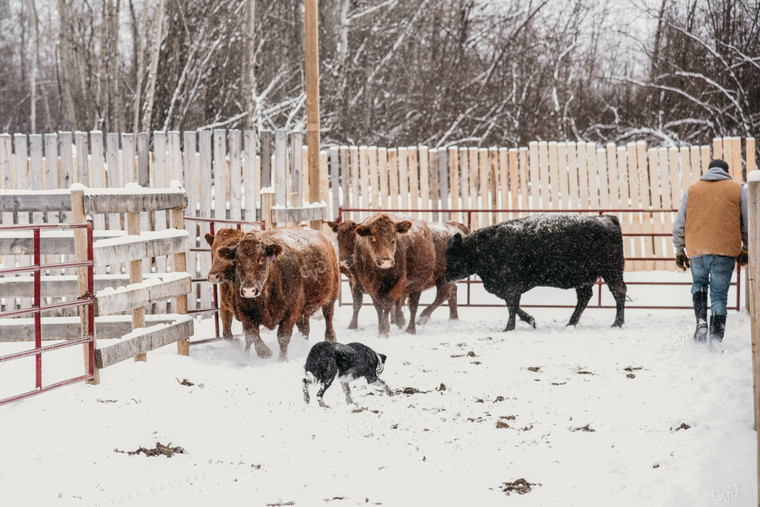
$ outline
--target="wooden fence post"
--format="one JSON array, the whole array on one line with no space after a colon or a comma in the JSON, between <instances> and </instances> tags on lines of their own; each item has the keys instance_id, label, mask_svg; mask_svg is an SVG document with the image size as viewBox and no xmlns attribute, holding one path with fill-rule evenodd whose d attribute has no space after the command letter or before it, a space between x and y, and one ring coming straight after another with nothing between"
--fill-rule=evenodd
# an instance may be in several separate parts
<instances>
[{"instance_id":1,"label":"wooden fence post","mask_svg":"<svg viewBox=\"0 0 760 507\"><path fill-rule=\"evenodd\" d=\"M82 223L86 221L86 216L84 208L84 191L80 189L71 190L72 223ZM75 229L74 233L76 260L81 261L87 260L87 233L85 229ZM87 382L90 384L96 385L100 383L100 378L99 369L96 364L90 365L89 343L83 344L85 374L89 372L91 367L93 372L93 379ZM89 312L92 311L92 307L88 305L80 307L81 330L83 335L93 333L93 342L92 347L96 348L95 335L95 330L89 329ZM78 287L78 293L81 297L88 291L88 282L87 267L76 268Z\"/></svg>"},{"instance_id":2,"label":"wooden fence post","mask_svg":"<svg viewBox=\"0 0 760 507\"><path fill-rule=\"evenodd\" d=\"M170 211L171 226L178 230L183 230L185 226L184 223L184 208L175 208ZM176 273L186 271L186 256L185 252L182 252L173 254L173 271ZM187 314L188 305L186 294L181 294L176 297L176 313L181 314ZM177 342L178 352L181 355L189 356L189 342L186 338Z\"/></svg>"},{"instance_id":3,"label":"wooden fence post","mask_svg":"<svg viewBox=\"0 0 760 507\"><path fill-rule=\"evenodd\" d=\"M287 206L287 200L287 158L288 144L287 131L283 129L277 129L275 132L275 154L274 187L277 206Z\"/></svg>"},{"instance_id":4,"label":"wooden fence post","mask_svg":"<svg viewBox=\"0 0 760 507\"><path fill-rule=\"evenodd\" d=\"M747 273L749 288L747 298L751 323L752 356L753 374L754 413L755 431L760 435L760 351L757 344L760 339L760 324L757 313L760 308L759 294L757 288L757 276L760 271L760 224L760 171L754 171L748 174L748 185L749 201L748 205L749 217L749 236L748 240L749 260ZM757 442L758 481L760 485L760 437Z\"/></svg>"},{"instance_id":5,"label":"wooden fence post","mask_svg":"<svg viewBox=\"0 0 760 507\"><path fill-rule=\"evenodd\" d=\"M330 181L329 185L332 190L332 194L331 198L332 202L332 214L331 218L337 218L337 213L340 206L340 171L339 150L337 146L333 146L329 148L330 177Z\"/></svg>"},{"instance_id":6,"label":"wooden fence post","mask_svg":"<svg viewBox=\"0 0 760 507\"><path fill-rule=\"evenodd\" d=\"M142 280L142 259L139 259L130 261L129 266L130 283L140 283ZM127 213L128 235L140 235L140 213ZM145 306L132 309L132 324L133 330L145 326ZM147 355L145 353L135 356L135 361L147 361Z\"/></svg>"},{"instance_id":7,"label":"wooden fence post","mask_svg":"<svg viewBox=\"0 0 760 507\"><path fill-rule=\"evenodd\" d=\"M261 190L261 207L262 213L261 220L264 221L266 230L269 230L275 227L275 225L272 220L272 209L275 204L275 191L271 187L267 187Z\"/></svg>"}]
</instances>

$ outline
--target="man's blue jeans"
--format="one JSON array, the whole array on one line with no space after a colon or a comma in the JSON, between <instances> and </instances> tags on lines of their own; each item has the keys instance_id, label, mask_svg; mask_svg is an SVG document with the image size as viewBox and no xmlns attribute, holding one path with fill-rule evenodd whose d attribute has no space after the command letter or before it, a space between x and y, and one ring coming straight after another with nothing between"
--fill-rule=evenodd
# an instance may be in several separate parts
<instances>
[{"instance_id":1,"label":"man's blue jeans","mask_svg":"<svg viewBox=\"0 0 760 507\"><path fill-rule=\"evenodd\" d=\"M691 290L692 294L700 291L707 292L709 286L709 291L711 306L711 312L718 315L727 315L727 298L736 259L729 256L705 254L690 259L693 282Z\"/></svg>"}]
</instances>

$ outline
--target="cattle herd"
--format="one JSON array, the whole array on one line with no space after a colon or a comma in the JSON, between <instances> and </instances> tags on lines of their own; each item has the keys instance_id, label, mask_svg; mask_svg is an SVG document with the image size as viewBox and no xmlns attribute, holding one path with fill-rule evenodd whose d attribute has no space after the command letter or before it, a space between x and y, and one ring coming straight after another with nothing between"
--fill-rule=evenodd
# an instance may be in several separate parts
<instances>
[{"instance_id":1,"label":"cattle herd","mask_svg":"<svg viewBox=\"0 0 760 507\"><path fill-rule=\"evenodd\" d=\"M287 348L295 325L308 338L310 316L321 308L325 321L325 341L335 342L336 336L332 320L342 272L349 279L353 297L353 315L348 327L355 330L364 294L369 294L378 316L378 335L388 337L391 323L404 327L403 305L407 301L410 315L405 332L415 334L417 324L424 324L438 306L449 300L450 319L457 319L456 281L471 275L480 276L487 291L505 300L509 314L506 331L514 329L516 316L535 327L535 319L519 307L521 295L533 287L544 286L576 289L577 303L568 325L575 325L590 300L594 283L600 276L606 282L616 301L615 327L623 325L625 296L623 245L619 221L613 216L538 215L508 221L471 232L467 226L457 222L435 223L378 212L358 223L348 220L327 223L337 235L338 257L330 240L323 234L306 228L294 227L244 233L235 229L224 229L204 237L212 249L212 265L207 280L220 286L223 335L230 340L233 316L242 322L247 352L252 344L258 356L268 358L273 353L260 337L259 327L276 328L281 360L287 359ZM436 290L435 300L416 318L421 292L434 286Z\"/></svg>"}]
</instances>

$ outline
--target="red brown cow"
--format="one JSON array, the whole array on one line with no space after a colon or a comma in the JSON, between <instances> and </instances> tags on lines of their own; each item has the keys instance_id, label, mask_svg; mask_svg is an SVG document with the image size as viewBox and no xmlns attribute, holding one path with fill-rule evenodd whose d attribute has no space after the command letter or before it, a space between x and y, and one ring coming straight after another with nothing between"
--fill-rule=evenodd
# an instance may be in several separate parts
<instances>
[{"instance_id":1,"label":"red brown cow","mask_svg":"<svg viewBox=\"0 0 760 507\"><path fill-rule=\"evenodd\" d=\"M209 282L213 284L219 284L220 309L223 331L223 337L228 340L232 339L231 326L233 315L235 315L232 295L235 272L234 259L223 258L218 255L219 248L231 246L239 241L243 236L243 232L234 228L222 228L217 231L216 235L208 233L204 236L211 248L212 254L212 265L207 277Z\"/></svg>"},{"instance_id":2,"label":"red brown cow","mask_svg":"<svg viewBox=\"0 0 760 507\"><path fill-rule=\"evenodd\" d=\"M356 229L357 236L353 256L357 280L371 297L378 314L380 337L387 337L390 330L389 316L392 305L405 296L409 295L409 306L411 317L406 332L410 334L416 334L415 318L421 292L426 288L432 286L435 262L435 251L432 234L426 223L419 220L406 220L396 221L387 215L380 213L372 216L362 222Z\"/></svg>"},{"instance_id":3,"label":"red brown cow","mask_svg":"<svg viewBox=\"0 0 760 507\"><path fill-rule=\"evenodd\" d=\"M339 264L340 270L349 280L352 293L353 311L352 318L347 329L358 329L358 315L363 303L363 296L365 292L362 286L357 279L353 257L353 253L357 236L355 231L359 224L351 220L346 220L342 221L326 222L336 234L337 238L340 262ZM403 299L398 299L391 314L391 323L396 324L400 327L404 326L404 318L402 309ZM392 219L396 220L395 215L389 215Z\"/></svg>"},{"instance_id":4,"label":"red brown cow","mask_svg":"<svg viewBox=\"0 0 760 507\"><path fill-rule=\"evenodd\" d=\"M302 228L282 228L255 234L247 234L235 245L220 249L217 255L236 260L235 279L233 295L237 316L242 322L246 340L246 352L252 343L259 357L271 357L271 349L260 339L259 325L272 329L278 326L277 335L280 350L280 360L287 359L287 349L295 324L307 337L309 332L308 317L321 307L325 320L325 341L336 341L332 320L339 287L339 273L334 248L327 238L319 232Z\"/></svg>"},{"instance_id":5,"label":"red brown cow","mask_svg":"<svg viewBox=\"0 0 760 507\"><path fill-rule=\"evenodd\" d=\"M450 239L456 234L469 234L470 230L466 225L453 221L442 223L432 222L428 224L433 236L433 241L435 249L435 264L433 277L436 288L436 296L433 302L421 313L417 323L424 324L429 320L431 313L448 299L450 312L449 319L458 320L456 282L446 282L446 250Z\"/></svg>"}]
</instances>

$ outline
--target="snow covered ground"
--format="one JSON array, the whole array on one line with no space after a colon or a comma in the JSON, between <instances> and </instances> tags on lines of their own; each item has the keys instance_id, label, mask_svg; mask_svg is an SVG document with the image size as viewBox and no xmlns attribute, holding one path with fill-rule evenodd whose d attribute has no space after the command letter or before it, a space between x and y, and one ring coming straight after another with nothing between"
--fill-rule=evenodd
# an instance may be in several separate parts
<instances>
[{"instance_id":1,"label":"snow covered ground","mask_svg":"<svg viewBox=\"0 0 760 507\"><path fill-rule=\"evenodd\" d=\"M190 357L177 356L173 345L149 354L148 363L125 362L102 371L101 386L74 385L0 408L0 506L214 505L383 506L447 505L596 506L756 506L756 436L753 427L750 327L747 312L730 312L723 352L692 343L693 316L689 310L628 310L624 328L610 328L615 310L588 309L575 329L565 327L572 309L527 309L537 318L537 330L519 321L515 332L505 333L506 308L461 308L459 321L447 321L447 308L439 309L414 337L394 328L389 340L376 339L376 316L371 306L361 310L359 331L346 330L351 310L346 306L337 309L335 322L340 342L360 341L389 356L382 378L399 393L392 397L359 382L352 385L356 406L346 406L339 385L333 385L324 397L330 409L304 403L301 392L302 367L310 346L323 337L324 323L313 318L311 340L294 336L287 363L244 356L241 345L221 342L192 346ZM632 288L633 304L651 298L689 304L688 289L682 286L675 298L656 289ZM46 364L56 373L67 363L81 365L81 347L52 356ZM159 443L184 450L170 457L128 453ZM525 479L531 490L506 494L505 484ZM214 331L210 321L196 322L196 337L206 337ZM557 291L563 303L574 303L574 291ZM276 350L275 332L265 332L264 339ZM11 364L0 365L0 383L8 380L3 370Z\"/></svg>"}]
</instances>

